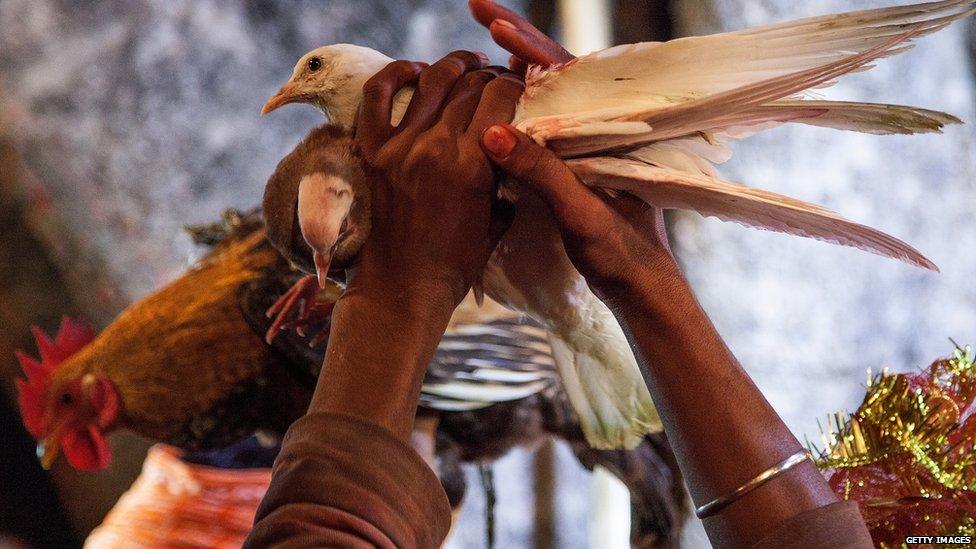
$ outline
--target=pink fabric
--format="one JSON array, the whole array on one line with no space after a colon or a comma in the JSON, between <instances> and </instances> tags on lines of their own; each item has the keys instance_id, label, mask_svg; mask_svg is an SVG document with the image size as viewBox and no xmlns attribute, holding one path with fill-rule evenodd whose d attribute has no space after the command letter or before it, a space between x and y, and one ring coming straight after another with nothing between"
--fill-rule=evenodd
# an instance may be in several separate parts
<instances>
[{"instance_id":1,"label":"pink fabric","mask_svg":"<svg viewBox=\"0 0 976 549\"><path fill-rule=\"evenodd\" d=\"M221 469L182 462L179 450L165 445L156 445L150 449L141 474L127 492L122 496L101 525L92 532L85 544L86 548L141 547L168 548L240 548L250 531L256 510L270 483L271 469Z\"/></svg>"}]
</instances>

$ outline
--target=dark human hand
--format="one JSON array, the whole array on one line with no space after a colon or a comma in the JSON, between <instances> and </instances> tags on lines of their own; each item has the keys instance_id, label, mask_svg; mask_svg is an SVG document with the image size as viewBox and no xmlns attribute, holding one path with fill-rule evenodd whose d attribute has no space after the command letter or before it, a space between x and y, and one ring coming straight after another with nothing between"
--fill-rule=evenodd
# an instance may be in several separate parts
<instances>
[{"instance_id":1,"label":"dark human hand","mask_svg":"<svg viewBox=\"0 0 976 549\"><path fill-rule=\"evenodd\" d=\"M483 144L489 156L501 169L522 182L542 197L549 206L560 230L564 246L570 259L597 295L611 306L628 303L639 292L652 291L652 282L677 273L677 266L670 252L661 211L634 197L624 196L613 198L598 194L583 184L573 172L553 153L510 125L497 125L488 129L483 136Z\"/></svg>"},{"instance_id":2,"label":"dark human hand","mask_svg":"<svg viewBox=\"0 0 976 549\"><path fill-rule=\"evenodd\" d=\"M608 199L592 192L553 154L530 140L510 126L492 128L485 136L486 143L511 148L503 160L497 155L490 155L499 166L510 174L525 181L537 191L551 190L543 195L553 209L562 232L564 243L575 265L602 299L614 301L633 288L633 284L620 279L621 274L644 274L647 267L669 272L677 269L668 247L662 210L648 206L644 202L629 196ZM489 0L469 0L469 7L475 19L490 30L492 37L498 45L513 54L510 63L515 71L529 64L547 66L571 61L574 56L519 15Z\"/></svg>"},{"instance_id":3,"label":"dark human hand","mask_svg":"<svg viewBox=\"0 0 976 549\"><path fill-rule=\"evenodd\" d=\"M429 67L404 61L393 62L366 83L355 137L371 179L373 212L371 233L360 254L360 263L354 278L379 276L388 285L393 278L423 293L446 288L457 305L474 282L479 281L487 260L510 219L496 200L497 187L492 167L479 146L479 137L489 126L510 121L524 86L519 78L498 67L484 68L488 61L480 54L461 51L452 53ZM402 120L396 127L390 124L394 96L402 87L416 84L416 91Z\"/></svg>"}]
</instances>

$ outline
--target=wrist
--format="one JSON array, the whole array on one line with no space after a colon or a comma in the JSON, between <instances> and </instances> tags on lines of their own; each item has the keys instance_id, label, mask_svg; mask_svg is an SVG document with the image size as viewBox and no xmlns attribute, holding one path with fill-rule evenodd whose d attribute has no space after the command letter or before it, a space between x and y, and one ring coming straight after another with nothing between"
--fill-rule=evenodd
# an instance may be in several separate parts
<instances>
[{"instance_id":1,"label":"wrist","mask_svg":"<svg viewBox=\"0 0 976 549\"><path fill-rule=\"evenodd\" d=\"M453 306L443 291L431 286L407 285L397 281L380 281L360 278L353 279L335 308L326 359L310 409L353 416L385 428L405 440L409 435L426 369L453 311Z\"/></svg>"},{"instance_id":2,"label":"wrist","mask_svg":"<svg viewBox=\"0 0 976 549\"><path fill-rule=\"evenodd\" d=\"M429 274L419 275L400 271L395 274L389 274L396 271L387 271L383 274L374 274L375 270L367 272L360 270L352 273L345 293L360 294L376 307L393 311L406 322L413 319L449 318L457 304L463 296L457 297L459 285L450 280Z\"/></svg>"},{"instance_id":3,"label":"wrist","mask_svg":"<svg viewBox=\"0 0 976 549\"><path fill-rule=\"evenodd\" d=\"M626 315L639 314L644 315L648 314L669 316L676 314L674 304L695 300L688 283L673 257L667 254L656 260L635 262L631 267L621 270L618 276L596 289L598 295L616 312Z\"/></svg>"}]
</instances>

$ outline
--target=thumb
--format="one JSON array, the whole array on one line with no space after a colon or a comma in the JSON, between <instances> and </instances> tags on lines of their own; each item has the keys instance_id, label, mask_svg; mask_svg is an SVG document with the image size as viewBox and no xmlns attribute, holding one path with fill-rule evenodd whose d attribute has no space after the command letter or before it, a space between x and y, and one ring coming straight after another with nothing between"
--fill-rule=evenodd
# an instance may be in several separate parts
<instances>
[{"instance_id":1,"label":"thumb","mask_svg":"<svg viewBox=\"0 0 976 549\"><path fill-rule=\"evenodd\" d=\"M509 125L496 125L488 128L482 135L482 145L487 155L500 169L526 184L545 200L559 217L571 216L571 211L581 208L593 208L603 202L582 183L566 164L551 151L537 144L528 136Z\"/></svg>"}]
</instances>

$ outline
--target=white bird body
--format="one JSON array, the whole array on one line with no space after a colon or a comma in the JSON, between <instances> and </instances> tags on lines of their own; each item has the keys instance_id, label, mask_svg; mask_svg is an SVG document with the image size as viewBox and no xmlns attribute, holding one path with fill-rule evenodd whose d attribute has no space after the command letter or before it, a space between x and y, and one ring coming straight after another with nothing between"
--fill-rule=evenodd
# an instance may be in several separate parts
<instances>
[{"instance_id":1,"label":"white bird body","mask_svg":"<svg viewBox=\"0 0 976 549\"><path fill-rule=\"evenodd\" d=\"M573 266L564 250L558 230L546 206L536 196L520 196L513 224L500 241L486 269L483 280L484 293L507 307L527 315L547 330L555 364L570 402L578 415L588 442L595 448L632 448L639 444L646 433L661 431L662 426L634 356L623 332L609 308L592 293L585 280ZM401 119L413 93L413 89L405 89L395 99L392 119L397 122Z\"/></svg>"},{"instance_id":2,"label":"white bird body","mask_svg":"<svg viewBox=\"0 0 976 549\"><path fill-rule=\"evenodd\" d=\"M714 165L729 159L728 142L788 122L878 134L935 132L960 120L945 113L904 106L819 100L804 96L809 90L827 87L844 74L868 69L875 60L911 49L909 40L938 30L972 13L975 0L949 0L825 16L729 33L664 42L623 45L603 50L552 68L531 67L513 124L563 157L585 183L612 193L626 191L657 207L688 209L751 226L852 246L937 271L936 266L908 244L815 205L720 179ZM500 244L485 273L485 292L496 300L532 317L552 333L553 353L564 384L590 443L596 447L631 447L660 424L627 341L609 310L594 296L566 256L551 217L537 198L522 196L514 224ZM346 44L322 47L302 57L288 86L312 88L297 100L315 103L337 124L352 125L364 81L392 60L373 50ZM331 67L331 74L306 74L304 66L315 56ZM394 121L399 121L413 91L405 89L397 98Z\"/></svg>"}]
</instances>

